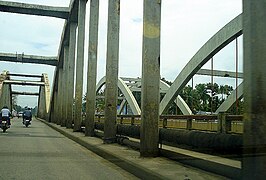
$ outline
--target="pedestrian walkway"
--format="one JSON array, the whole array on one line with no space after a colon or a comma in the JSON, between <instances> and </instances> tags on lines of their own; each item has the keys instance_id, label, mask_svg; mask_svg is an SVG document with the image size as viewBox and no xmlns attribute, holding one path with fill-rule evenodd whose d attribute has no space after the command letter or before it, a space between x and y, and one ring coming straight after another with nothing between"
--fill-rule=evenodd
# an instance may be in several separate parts
<instances>
[{"instance_id":1,"label":"pedestrian walkway","mask_svg":"<svg viewBox=\"0 0 266 180\"><path fill-rule=\"evenodd\" d=\"M126 146L122 146L118 144L103 144L103 142L100 138L94 137L87 137L81 132L75 132L71 129L67 129L58 125L41 120L49 126L90 150L115 164L129 172L142 179L195 179L199 180L214 179L228 179L228 178L215 174L208 172L189 166L185 165L169 159L163 157L149 158L141 158L138 151L132 149Z\"/></svg>"}]
</instances>

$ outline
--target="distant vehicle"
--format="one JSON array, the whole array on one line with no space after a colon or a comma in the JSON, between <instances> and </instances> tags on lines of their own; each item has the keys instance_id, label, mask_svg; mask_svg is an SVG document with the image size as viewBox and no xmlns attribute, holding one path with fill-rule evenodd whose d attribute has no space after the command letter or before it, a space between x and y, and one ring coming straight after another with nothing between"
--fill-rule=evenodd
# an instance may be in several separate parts
<instances>
[{"instance_id":1,"label":"distant vehicle","mask_svg":"<svg viewBox=\"0 0 266 180\"><path fill-rule=\"evenodd\" d=\"M17 115L18 118L23 116L23 112L19 112Z\"/></svg>"}]
</instances>

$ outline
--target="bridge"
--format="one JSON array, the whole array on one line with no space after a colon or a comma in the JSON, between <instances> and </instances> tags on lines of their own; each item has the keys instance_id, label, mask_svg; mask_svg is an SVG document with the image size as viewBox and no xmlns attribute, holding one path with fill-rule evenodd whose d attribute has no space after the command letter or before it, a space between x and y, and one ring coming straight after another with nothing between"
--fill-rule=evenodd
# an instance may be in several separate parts
<instances>
[{"instance_id":1,"label":"bridge","mask_svg":"<svg viewBox=\"0 0 266 180\"><path fill-rule=\"evenodd\" d=\"M2 72L0 76L0 106L13 107L12 96L17 95L38 96L38 111L31 128L23 128L19 119L14 118L11 127L6 134L1 134L0 148L8 168L13 168L14 163L18 162L15 173L1 173L0 177L6 179L11 178L37 179L41 178L54 179L88 179L107 178L111 175L115 178L166 179L176 179L178 173L180 178L194 179L198 178L220 179L224 178L239 179L265 179L265 154L266 134L265 111L266 101L262 93L266 89L265 74L265 20L265 2L243 0L243 13L231 20L218 31L200 48L179 73L171 84L167 84L160 76L161 1L144 0L143 12L142 73L141 78L118 77L119 64L120 6L120 0L109 0L108 11L106 73L97 83L97 74L99 22L99 0L71 0L68 7L60 7L4 1L0 1L0 12L49 17L63 19L64 23L57 55L47 57L27 54L0 53L0 61L51 66L55 68L54 76L51 88L46 71L39 75L28 73L18 73L7 70ZM193 108L182 98L181 93L188 83L192 82L193 89L193 77L198 74L210 76L213 86L213 77L236 78L236 86L234 90L220 106L209 114L196 114ZM238 38L243 34L243 56L244 72L219 70L213 69L213 57L232 42L236 41L236 64L238 60ZM87 3L89 3L89 26L88 63L85 65L85 29L87 21L85 21ZM241 99L244 103L244 114L231 114L227 111L233 106L237 105ZM39 87L39 92L18 91L13 89L14 85ZM87 66L86 108L83 109L84 66ZM104 98L104 113L97 113L96 99ZM168 109L173 104L180 110L181 114L168 114ZM208 61L211 65L211 69L204 69L203 67ZM141 93L141 103L137 101L136 93ZM20 78L34 78L39 80L25 80ZM25 163L25 172L19 168ZM243 79L242 83L238 84L238 79ZM104 94L99 93L104 86ZM122 112L126 109L131 111Z\"/></svg>"}]
</instances>

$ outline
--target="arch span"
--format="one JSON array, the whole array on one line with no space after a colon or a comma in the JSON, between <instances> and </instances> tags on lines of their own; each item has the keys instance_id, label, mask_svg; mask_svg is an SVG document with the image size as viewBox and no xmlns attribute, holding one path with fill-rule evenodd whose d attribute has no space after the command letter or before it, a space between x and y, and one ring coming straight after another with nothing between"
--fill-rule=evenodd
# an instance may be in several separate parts
<instances>
[{"instance_id":1,"label":"arch span","mask_svg":"<svg viewBox=\"0 0 266 180\"><path fill-rule=\"evenodd\" d=\"M140 115L141 111L132 93L125 83L123 81L121 78L118 78L118 88L121 90L125 97L128 103L131 108L134 115ZM96 86L96 94L100 89L105 83L106 81L106 79L104 76L98 83Z\"/></svg>"},{"instance_id":2,"label":"arch span","mask_svg":"<svg viewBox=\"0 0 266 180\"><path fill-rule=\"evenodd\" d=\"M241 14L235 18L227 24L222 28L203 45L198 51L191 59L178 75L173 83L162 100L160 104L159 114L161 114L168 108L170 101L171 103L174 99L180 92L192 77L206 62L224 47L234 40L234 39L242 34L242 14Z\"/></svg>"},{"instance_id":3,"label":"arch span","mask_svg":"<svg viewBox=\"0 0 266 180\"><path fill-rule=\"evenodd\" d=\"M141 111L139 106L137 103L135 98L132 93L130 89L125 83L122 78L118 78L118 86L119 88L125 96L126 99L131 108L134 115L140 115ZM181 112L185 115L191 115L192 113L192 112L189 107L186 103L182 98L181 96L178 96L175 101L176 105L180 108ZM103 77L98 83L96 87L96 94L100 89L105 83L105 77ZM161 90L166 91L168 90L170 86L164 82L162 81L160 81L160 86ZM126 103L124 99L118 111L118 114L120 114L122 110ZM141 80L139 79L138 79L139 81Z\"/></svg>"},{"instance_id":4,"label":"arch span","mask_svg":"<svg viewBox=\"0 0 266 180\"><path fill-rule=\"evenodd\" d=\"M218 108L215 113L224 112L228 111L236 101L236 93L237 95L237 99L241 99L243 96L243 81L237 88L237 94L236 92L236 88L228 97Z\"/></svg>"}]
</instances>

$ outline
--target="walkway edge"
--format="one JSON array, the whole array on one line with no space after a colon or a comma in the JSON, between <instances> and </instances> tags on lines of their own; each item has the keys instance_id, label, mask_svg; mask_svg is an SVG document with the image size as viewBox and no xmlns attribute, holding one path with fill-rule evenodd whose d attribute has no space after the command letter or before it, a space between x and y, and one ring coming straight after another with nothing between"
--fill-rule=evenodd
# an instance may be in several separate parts
<instances>
[{"instance_id":1,"label":"walkway edge","mask_svg":"<svg viewBox=\"0 0 266 180\"><path fill-rule=\"evenodd\" d=\"M80 137L76 136L80 133L78 132L69 133L66 128L52 123L50 123L42 119L38 118L35 118L38 120L44 123L55 130L72 140L76 142L91 151L109 161L113 163L123 169L139 178L144 179L165 179L167 178L159 174L135 163L124 158L118 156L102 148L89 143L83 140Z\"/></svg>"}]
</instances>

